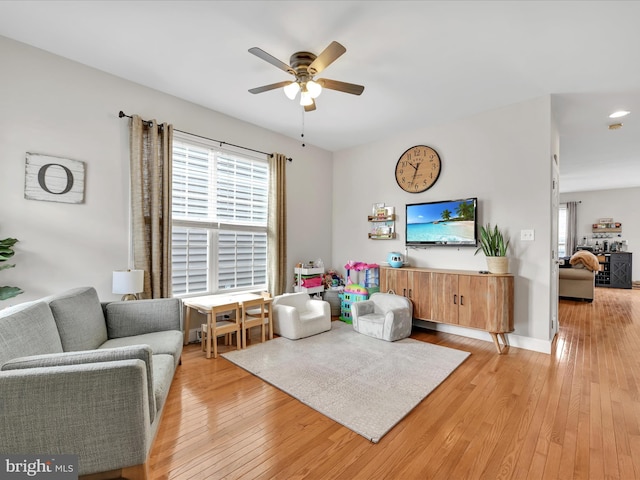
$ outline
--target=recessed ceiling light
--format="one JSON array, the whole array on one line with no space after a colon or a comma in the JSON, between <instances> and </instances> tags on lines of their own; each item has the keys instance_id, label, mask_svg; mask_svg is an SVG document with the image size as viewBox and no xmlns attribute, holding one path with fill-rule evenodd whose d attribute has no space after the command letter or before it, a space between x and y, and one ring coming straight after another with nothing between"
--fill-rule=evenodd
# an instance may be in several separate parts
<instances>
[{"instance_id":1,"label":"recessed ceiling light","mask_svg":"<svg viewBox=\"0 0 640 480\"><path fill-rule=\"evenodd\" d=\"M617 111L608 116L610 117L608 118L618 118L623 117L631 113L628 111L620 110L622 111Z\"/></svg>"}]
</instances>

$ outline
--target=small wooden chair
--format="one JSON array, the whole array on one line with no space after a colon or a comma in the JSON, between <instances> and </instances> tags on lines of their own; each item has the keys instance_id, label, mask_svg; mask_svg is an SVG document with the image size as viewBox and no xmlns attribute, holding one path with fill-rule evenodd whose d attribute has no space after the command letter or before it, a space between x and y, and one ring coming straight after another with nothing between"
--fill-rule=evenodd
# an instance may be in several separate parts
<instances>
[{"instance_id":1,"label":"small wooden chair","mask_svg":"<svg viewBox=\"0 0 640 480\"><path fill-rule=\"evenodd\" d=\"M245 301L242 304L242 348L246 348L248 330L253 327L260 327L261 333L261 343L265 341L265 328L268 328L268 319L265 314L265 299L262 297L257 299Z\"/></svg>"},{"instance_id":2,"label":"small wooden chair","mask_svg":"<svg viewBox=\"0 0 640 480\"><path fill-rule=\"evenodd\" d=\"M217 359L217 338L222 335L236 333L236 346L238 350L241 348L242 319L240 313L240 305L237 301L225 304L214 306L207 312L207 324L203 326L202 337L203 347L206 342L206 358L211 358L211 346L213 342L213 357ZM218 315L229 314L229 320L217 320Z\"/></svg>"},{"instance_id":3,"label":"small wooden chair","mask_svg":"<svg viewBox=\"0 0 640 480\"><path fill-rule=\"evenodd\" d=\"M273 318L271 314L271 304L273 300L272 296L271 296L270 292L261 292L261 294L265 300L265 313L266 317L265 322L268 326L268 334L269 340L273 340Z\"/></svg>"}]
</instances>

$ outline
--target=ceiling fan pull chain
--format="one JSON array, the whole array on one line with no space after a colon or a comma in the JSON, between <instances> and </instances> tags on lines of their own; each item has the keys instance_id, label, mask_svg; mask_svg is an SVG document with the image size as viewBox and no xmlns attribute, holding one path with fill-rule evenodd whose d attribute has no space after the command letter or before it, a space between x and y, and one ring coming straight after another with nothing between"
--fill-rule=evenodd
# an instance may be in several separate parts
<instances>
[{"instance_id":1,"label":"ceiling fan pull chain","mask_svg":"<svg viewBox=\"0 0 640 480\"><path fill-rule=\"evenodd\" d=\"M304 121L305 119L304 114L305 116L305 112L304 108L301 109L302 113L302 129L301 138L304 139L304 133L305 123ZM305 147L305 144L303 140L302 147Z\"/></svg>"}]
</instances>

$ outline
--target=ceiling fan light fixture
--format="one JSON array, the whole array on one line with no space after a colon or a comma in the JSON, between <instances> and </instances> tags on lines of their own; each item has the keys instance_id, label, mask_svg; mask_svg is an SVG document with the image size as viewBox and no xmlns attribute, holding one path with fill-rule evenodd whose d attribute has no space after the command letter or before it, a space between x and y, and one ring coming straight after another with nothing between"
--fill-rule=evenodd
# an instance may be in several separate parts
<instances>
[{"instance_id":1,"label":"ceiling fan light fixture","mask_svg":"<svg viewBox=\"0 0 640 480\"><path fill-rule=\"evenodd\" d=\"M621 111L617 111L609 115L609 118L620 118L625 116L631 113L630 111L620 110Z\"/></svg>"},{"instance_id":2,"label":"ceiling fan light fixture","mask_svg":"<svg viewBox=\"0 0 640 480\"><path fill-rule=\"evenodd\" d=\"M313 99L317 98L321 93L322 92L322 88L320 84L312 80L306 82L306 87L309 94Z\"/></svg>"},{"instance_id":3,"label":"ceiling fan light fixture","mask_svg":"<svg viewBox=\"0 0 640 480\"><path fill-rule=\"evenodd\" d=\"M291 82L291 83L283 88L285 94L290 100L294 100L297 94L300 90L300 85L296 82Z\"/></svg>"},{"instance_id":4,"label":"ceiling fan light fixture","mask_svg":"<svg viewBox=\"0 0 640 480\"><path fill-rule=\"evenodd\" d=\"M300 105L303 106L308 106L313 104L313 99L309 92L304 89L302 89L300 100Z\"/></svg>"}]
</instances>

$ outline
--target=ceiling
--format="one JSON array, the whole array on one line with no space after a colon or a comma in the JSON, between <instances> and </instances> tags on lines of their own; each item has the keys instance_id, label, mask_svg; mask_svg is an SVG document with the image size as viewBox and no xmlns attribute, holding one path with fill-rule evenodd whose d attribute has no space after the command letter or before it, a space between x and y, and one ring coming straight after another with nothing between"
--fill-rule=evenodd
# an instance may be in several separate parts
<instances>
[{"instance_id":1,"label":"ceiling","mask_svg":"<svg viewBox=\"0 0 640 480\"><path fill-rule=\"evenodd\" d=\"M640 28L640 2L628 1L160 1L20 1L0 0L0 34L299 140L304 120L305 142L333 152L368 143L403 131L450 122L476 113L551 94L560 135L561 192L640 186ZM252 95L248 89L293 78L247 51L256 46L288 64L291 54L302 49L318 54L334 39L344 45L348 51L318 76L366 86L360 97L326 89L317 100L317 111L302 114L302 108L278 90ZM608 114L619 109L631 110L621 129L610 131Z\"/></svg>"}]
</instances>

